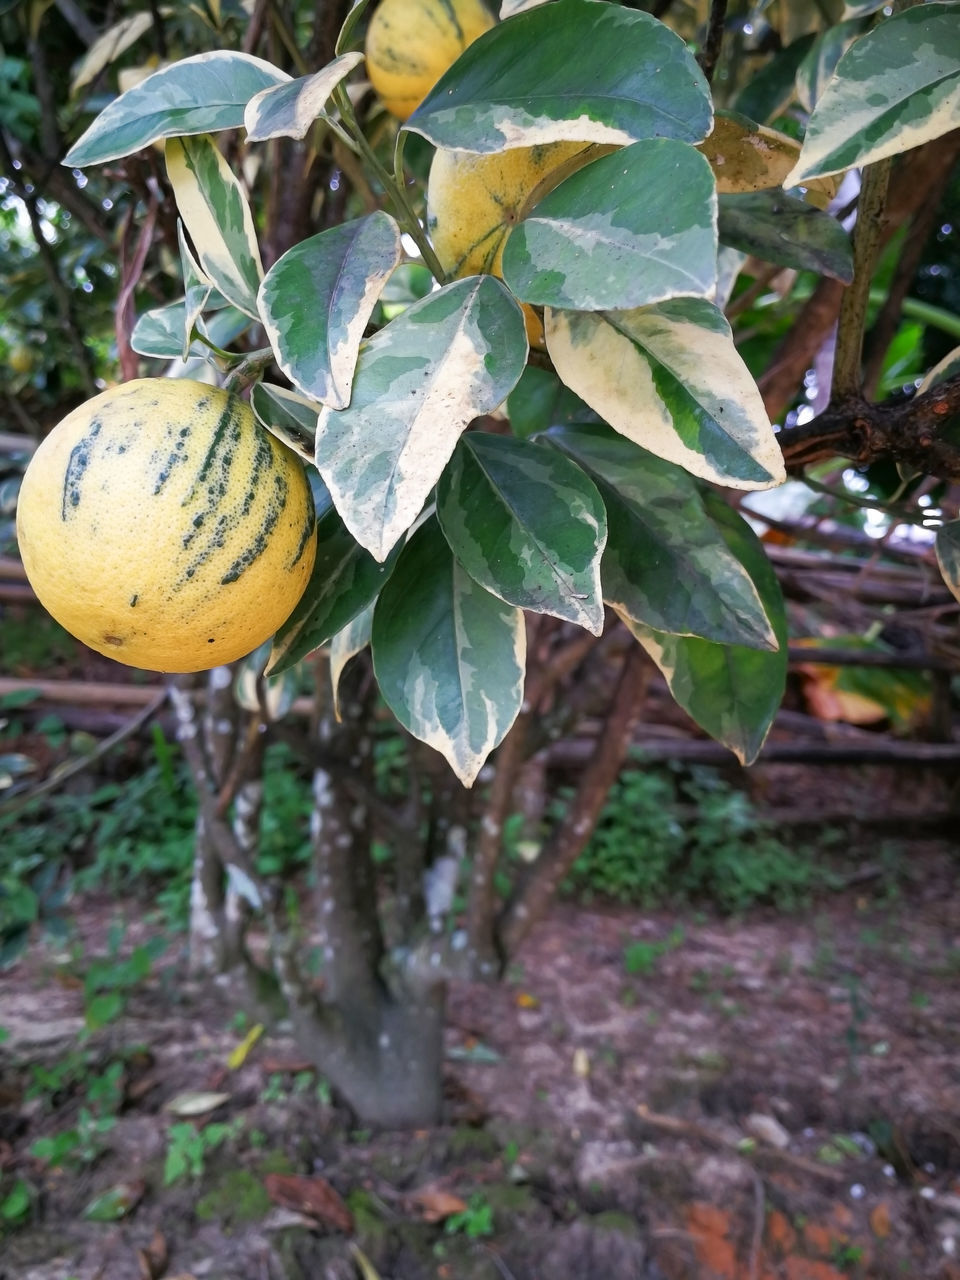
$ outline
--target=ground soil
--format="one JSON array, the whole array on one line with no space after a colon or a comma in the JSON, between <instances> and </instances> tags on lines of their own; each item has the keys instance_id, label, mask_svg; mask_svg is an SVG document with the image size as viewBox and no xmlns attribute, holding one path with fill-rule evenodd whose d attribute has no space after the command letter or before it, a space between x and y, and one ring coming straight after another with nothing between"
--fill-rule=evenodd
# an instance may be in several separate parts
<instances>
[{"instance_id":1,"label":"ground soil","mask_svg":"<svg viewBox=\"0 0 960 1280\"><path fill-rule=\"evenodd\" d=\"M953 850L943 842L902 842L875 875L792 916L761 910L744 918L561 905L532 938L504 985L460 987L451 994L446 1122L433 1132L372 1134L331 1100L290 1038L264 1035L235 1070L227 1062L247 1029L227 989L188 983L176 944L130 998L123 1017L90 1040L80 1079L37 1090L38 1068L57 1069L77 1047L84 1003L75 967L48 944L37 945L0 985L0 1023L10 1035L0 1050L0 1164L6 1189L19 1176L35 1197L28 1222L0 1238L1 1280L159 1280L164 1277L228 1280L592 1280L839 1280L844 1277L960 1278L960 915ZM93 1158L56 1169L28 1154L34 1140L76 1126L93 1080L117 1059L125 1062L118 1122L94 1143ZM164 1164L176 1124L229 1126L198 1170L164 1186ZM86 957L102 948L117 905L89 901L77 923ZM121 1183L137 1204L116 1222L89 1222L83 1213L97 1195ZM186 1090L224 1094L217 1109L185 1121L165 1108ZM142 904L127 904L132 939L141 933ZM291 1174L320 1179L292 1194L282 1179ZM347 1204L345 1219L327 1185Z\"/></svg>"}]
</instances>

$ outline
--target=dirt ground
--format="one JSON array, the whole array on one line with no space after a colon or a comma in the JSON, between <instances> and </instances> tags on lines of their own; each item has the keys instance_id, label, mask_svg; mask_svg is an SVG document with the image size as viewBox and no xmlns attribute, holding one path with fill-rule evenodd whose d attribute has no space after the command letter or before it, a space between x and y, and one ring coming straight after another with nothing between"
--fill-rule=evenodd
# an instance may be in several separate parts
<instances>
[{"instance_id":1,"label":"dirt ground","mask_svg":"<svg viewBox=\"0 0 960 1280\"><path fill-rule=\"evenodd\" d=\"M37 1089L38 1070L62 1064L82 1026L82 994L69 966L48 946L35 948L0 984L0 1168L26 1181L34 1198L29 1222L0 1238L1 1280L348 1280L633 1280L838 1280L842 1277L960 1278L960 915L953 850L943 842L901 843L896 867L795 917L757 911L745 919L561 906L536 933L501 987L463 986L452 994L448 1052L449 1121L433 1132L375 1134L356 1128L283 1035L263 1035L234 1070L227 1061L248 1030L226 990L186 983L176 948L166 953L118 1020L90 1040L85 1077ZM118 1119L83 1159L56 1171L27 1153L34 1140L77 1125L93 1079L113 1061L123 1061ZM178 1124L198 1133L225 1126L195 1167L164 1186L164 1165ZM115 1222L83 1217L97 1195L115 1188L133 1207ZM79 918L87 952L103 942L108 909L91 901ZM186 1092L221 1093L217 1108L187 1119L166 1109Z\"/></svg>"}]
</instances>

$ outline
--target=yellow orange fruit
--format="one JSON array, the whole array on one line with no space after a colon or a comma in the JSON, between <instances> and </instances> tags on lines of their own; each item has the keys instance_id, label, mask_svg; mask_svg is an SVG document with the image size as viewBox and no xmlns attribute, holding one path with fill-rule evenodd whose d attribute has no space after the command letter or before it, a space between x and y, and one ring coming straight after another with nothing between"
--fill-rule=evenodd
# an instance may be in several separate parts
<instances>
[{"instance_id":1,"label":"yellow orange fruit","mask_svg":"<svg viewBox=\"0 0 960 1280\"><path fill-rule=\"evenodd\" d=\"M247 404L224 391L192 380L139 379L112 388L73 410L40 445L25 473L18 501L17 532L24 568L38 598L54 618L88 646L127 665L172 672L200 671L242 657L270 637L293 611L309 579L316 553L315 516L309 484L299 458L258 424Z\"/></svg>"},{"instance_id":2,"label":"yellow orange fruit","mask_svg":"<svg viewBox=\"0 0 960 1280\"><path fill-rule=\"evenodd\" d=\"M443 74L475 39L494 25L494 18L481 0L381 0L369 24L365 45L367 73L376 92L389 112L401 120L407 119Z\"/></svg>"}]
</instances>

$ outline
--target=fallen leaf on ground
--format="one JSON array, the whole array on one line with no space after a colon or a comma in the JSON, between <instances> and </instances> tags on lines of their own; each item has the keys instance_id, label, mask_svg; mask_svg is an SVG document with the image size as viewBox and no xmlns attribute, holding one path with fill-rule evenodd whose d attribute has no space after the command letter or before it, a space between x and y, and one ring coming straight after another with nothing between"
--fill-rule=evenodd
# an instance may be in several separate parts
<instances>
[{"instance_id":1,"label":"fallen leaf on ground","mask_svg":"<svg viewBox=\"0 0 960 1280\"><path fill-rule=\"evenodd\" d=\"M360 1248L352 1241L350 1247L351 1252L363 1280L382 1280L378 1272L377 1272L370 1261Z\"/></svg>"},{"instance_id":2,"label":"fallen leaf on ground","mask_svg":"<svg viewBox=\"0 0 960 1280\"><path fill-rule=\"evenodd\" d=\"M438 1223L455 1214L466 1210L467 1204L459 1197L434 1185L429 1185L410 1193L407 1199L412 1210L418 1211L422 1220L428 1223Z\"/></svg>"},{"instance_id":3,"label":"fallen leaf on ground","mask_svg":"<svg viewBox=\"0 0 960 1280\"><path fill-rule=\"evenodd\" d=\"M145 1194L146 1184L141 1178L116 1184L97 1196L88 1204L83 1213L84 1218L91 1221L115 1221L128 1215Z\"/></svg>"},{"instance_id":4,"label":"fallen leaf on ground","mask_svg":"<svg viewBox=\"0 0 960 1280\"><path fill-rule=\"evenodd\" d=\"M168 1260L168 1247L163 1233L157 1229L150 1243L146 1248L137 1250L137 1255L141 1280L159 1280L166 1268Z\"/></svg>"},{"instance_id":5,"label":"fallen leaf on ground","mask_svg":"<svg viewBox=\"0 0 960 1280\"><path fill-rule=\"evenodd\" d=\"M264 1026L258 1023L252 1028L236 1047L232 1050L227 1059L227 1064L230 1070L237 1070L243 1065L251 1051L263 1034Z\"/></svg>"},{"instance_id":6,"label":"fallen leaf on ground","mask_svg":"<svg viewBox=\"0 0 960 1280\"><path fill-rule=\"evenodd\" d=\"M164 1110L172 1114L183 1117L195 1116L209 1113L217 1109L230 1100L231 1094L219 1092L198 1092L186 1092L177 1095L165 1104Z\"/></svg>"},{"instance_id":7,"label":"fallen leaf on ground","mask_svg":"<svg viewBox=\"0 0 960 1280\"><path fill-rule=\"evenodd\" d=\"M306 1059L293 1058L265 1057L260 1060L259 1065L265 1076L276 1074L288 1074L295 1075L305 1072L311 1072L316 1070L316 1064Z\"/></svg>"},{"instance_id":8,"label":"fallen leaf on ground","mask_svg":"<svg viewBox=\"0 0 960 1280\"><path fill-rule=\"evenodd\" d=\"M264 1186L271 1200L285 1208L305 1214L334 1229L349 1234L355 1229L352 1215L335 1189L324 1178L270 1173L264 1177Z\"/></svg>"}]
</instances>

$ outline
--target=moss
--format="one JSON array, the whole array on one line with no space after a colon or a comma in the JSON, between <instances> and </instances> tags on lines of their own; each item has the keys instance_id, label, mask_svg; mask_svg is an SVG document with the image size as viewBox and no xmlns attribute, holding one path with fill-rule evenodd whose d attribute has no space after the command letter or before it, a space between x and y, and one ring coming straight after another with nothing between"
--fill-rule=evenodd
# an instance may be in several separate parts
<instances>
[{"instance_id":1,"label":"moss","mask_svg":"<svg viewBox=\"0 0 960 1280\"><path fill-rule=\"evenodd\" d=\"M508 1214L514 1217L533 1211L537 1204L536 1196L528 1185L504 1182L483 1186L482 1193L484 1198L497 1214Z\"/></svg>"},{"instance_id":2,"label":"moss","mask_svg":"<svg viewBox=\"0 0 960 1280\"><path fill-rule=\"evenodd\" d=\"M453 1158L489 1159L500 1153L500 1144L497 1138L487 1130L464 1125L452 1130L448 1136L447 1143L449 1155Z\"/></svg>"},{"instance_id":3,"label":"moss","mask_svg":"<svg viewBox=\"0 0 960 1280\"><path fill-rule=\"evenodd\" d=\"M378 1252L388 1238L390 1233L390 1226L384 1219L376 1202L369 1192L361 1188L354 1188L346 1198L346 1204L354 1219L356 1237L364 1250Z\"/></svg>"},{"instance_id":4,"label":"moss","mask_svg":"<svg viewBox=\"0 0 960 1280\"><path fill-rule=\"evenodd\" d=\"M282 1174L290 1174L295 1172L294 1164L287 1153L279 1149L264 1154L257 1160L257 1173L261 1176L271 1173Z\"/></svg>"},{"instance_id":5,"label":"moss","mask_svg":"<svg viewBox=\"0 0 960 1280\"><path fill-rule=\"evenodd\" d=\"M640 1233L638 1224L635 1218L628 1214L619 1211L609 1210L594 1215L587 1220L597 1230L613 1231L631 1238L638 1238Z\"/></svg>"},{"instance_id":6,"label":"moss","mask_svg":"<svg viewBox=\"0 0 960 1280\"><path fill-rule=\"evenodd\" d=\"M195 1212L199 1221L219 1221L225 1230L262 1219L270 1209L271 1203L263 1184L261 1176L248 1170L235 1169L225 1173L211 1190L198 1201Z\"/></svg>"}]
</instances>

